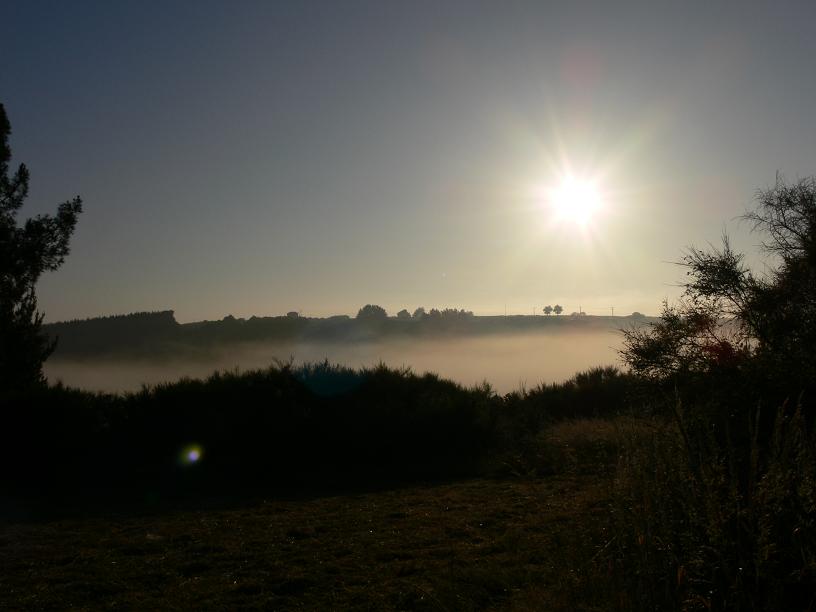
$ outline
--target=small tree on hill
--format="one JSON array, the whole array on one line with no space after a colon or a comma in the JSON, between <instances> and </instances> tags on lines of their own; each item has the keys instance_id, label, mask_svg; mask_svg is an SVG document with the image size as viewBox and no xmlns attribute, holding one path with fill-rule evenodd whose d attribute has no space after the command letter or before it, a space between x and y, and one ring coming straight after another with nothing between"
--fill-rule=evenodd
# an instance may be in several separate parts
<instances>
[{"instance_id":1,"label":"small tree on hill","mask_svg":"<svg viewBox=\"0 0 816 612\"><path fill-rule=\"evenodd\" d=\"M40 215L26 220L22 227L18 226L16 217L28 194L30 173L24 164L20 164L13 174L8 173L11 151L8 142L11 129L4 107L0 103L0 389L24 388L43 382L42 365L55 347L41 331L43 314L37 311L35 288L37 281L44 272L56 270L63 262L69 251L69 241L81 210L81 199L76 197L59 205L55 216Z\"/></svg>"},{"instance_id":2,"label":"small tree on hill","mask_svg":"<svg viewBox=\"0 0 816 612\"><path fill-rule=\"evenodd\" d=\"M551 315L553 311L553 307L549 305L548 305L543 308L543 313L544 311L545 315L549 316Z\"/></svg>"},{"instance_id":3,"label":"small tree on hill","mask_svg":"<svg viewBox=\"0 0 816 612\"><path fill-rule=\"evenodd\" d=\"M411 315L406 309L402 309L396 315L398 319L403 320L407 320L411 319Z\"/></svg>"},{"instance_id":4,"label":"small tree on hill","mask_svg":"<svg viewBox=\"0 0 816 612\"><path fill-rule=\"evenodd\" d=\"M553 312L554 311L556 315L560 315L563 311L563 307L560 305L556 304L553 308Z\"/></svg>"}]
</instances>

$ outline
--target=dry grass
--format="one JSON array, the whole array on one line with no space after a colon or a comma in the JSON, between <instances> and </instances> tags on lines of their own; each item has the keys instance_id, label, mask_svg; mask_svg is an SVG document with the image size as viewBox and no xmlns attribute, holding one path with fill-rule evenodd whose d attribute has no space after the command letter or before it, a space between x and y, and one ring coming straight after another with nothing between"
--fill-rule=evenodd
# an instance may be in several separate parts
<instances>
[{"instance_id":1,"label":"dry grass","mask_svg":"<svg viewBox=\"0 0 816 612\"><path fill-rule=\"evenodd\" d=\"M532 481L470 481L457 484L295 501L266 501L249 508L212 511L181 511L146 517L111 517L10 524L0 526L0 609L72 609L408 609L431 610L514 609L576 609L575 588L583 579L581 561L600 538L605 508L605 485L587 477L564 476Z\"/></svg>"},{"instance_id":2,"label":"dry grass","mask_svg":"<svg viewBox=\"0 0 816 612\"><path fill-rule=\"evenodd\" d=\"M617 417L613 419L591 418L582 418L558 421L547 426L536 435L520 442L503 460L508 472L521 476L537 476L559 474L594 475L603 477L603 481L610 483L616 471L621 452L639 440L651 437L658 424L655 420L627 417Z\"/></svg>"}]
</instances>

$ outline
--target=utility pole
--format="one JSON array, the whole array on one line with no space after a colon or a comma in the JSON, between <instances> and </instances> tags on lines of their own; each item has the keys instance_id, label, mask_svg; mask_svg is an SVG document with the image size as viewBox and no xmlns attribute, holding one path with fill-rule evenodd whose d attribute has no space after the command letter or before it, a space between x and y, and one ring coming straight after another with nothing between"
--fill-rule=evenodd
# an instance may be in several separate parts
<instances>
[{"instance_id":1,"label":"utility pole","mask_svg":"<svg viewBox=\"0 0 816 612\"><path fill-rule=\"evenodd\" d=\"M611 306L611 312L613 318L614 316L614 306Z\"/></svg>"}]
</instances>

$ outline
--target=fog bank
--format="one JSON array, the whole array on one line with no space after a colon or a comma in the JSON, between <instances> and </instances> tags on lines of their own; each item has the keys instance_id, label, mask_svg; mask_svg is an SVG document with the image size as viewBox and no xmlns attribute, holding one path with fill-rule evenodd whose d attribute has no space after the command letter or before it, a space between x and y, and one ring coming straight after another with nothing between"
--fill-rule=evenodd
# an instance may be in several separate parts
<instances>
[{"instance_id":1,"label":"fog bank","mask_svg":"<svg viewBox=\"0 0 816 612\"><path fill-rule=\"evenodd\" d=\"M176 380L181 377L206 377L215 370L234 369L244 370L264 368L278 360L299 363L325 360L355 368L383 363L392 367L409 367L417 373L433 372L468 386L488 381L499 393L565 380L577 372L594 366L620 363L616 350L621 347L622 337L618 331L606 330L514 335L408 340L356 343L257 343L231 346L204 358L167 359L155 361L90 360L86 361L50 360L44 365L49 382L61 381L66 384L90 390L111 391L135 391L143 385Z\"/></svg>"}]
</instances>

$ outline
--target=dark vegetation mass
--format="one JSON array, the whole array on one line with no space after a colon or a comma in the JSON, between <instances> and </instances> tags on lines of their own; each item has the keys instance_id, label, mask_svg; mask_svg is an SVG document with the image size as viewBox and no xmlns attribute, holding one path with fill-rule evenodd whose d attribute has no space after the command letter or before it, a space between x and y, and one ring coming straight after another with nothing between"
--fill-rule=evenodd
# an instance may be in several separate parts
<instances>
[{"instance_id":1,"label":"dark vegetation mass","mask_svg":"<svg viewBox=\"0 0 816 612\"><path fill-rule=\"evenodd\" d=\"M813 421L816 344L816 180L778 183L758 195L758 207L745 217L765 239L769 272L753 273L725 239L720 251L689 250L681 263L688 274L683 298L675 305L666 304L660 320L628 329L622 357L630 369L597 368L565 382L499 396L487 385L469 389L437 377L381 367L356 371L327 363L298 366L282 363L261 371L215 374L206 380L182 380L128 394L95 394L44 383L41 368L53 345L42 329L33 288L39 275L61 264L80 208L79 199L61 205L56 217L40 216L18 227L15 218L28 189L25 167L9 177L8 122L0 106L0 485L4 511L101 507L119 501L130 507L160 509L168 500L243 499L305 491L314 496L348 490L372 490L445 480L452 489L427 489L472 504L453 508L459 527L441 530L447 518L413 520L414 543L430 533L451 543L443 548L427 542L411 554L433 572L414 591L370 589L379 565L366 565L367 581L344 605L366 608L470 609L508 607L542 610L542 600L563 609L674 610L812 610L816 604L816 440ZM402 311L393 319L380 307L367 304L352 323L348 317L311 323L293 312L272 321L227 319L188 327L204 343L237 337L254 326L278 330L318 324L374 333L411 325L472 325L475 318L466 312ZM269 599L262 580L237 586L244 573L216 593L234 592L244 607L339 607L338 599L309 600L332 575L319 568L299 576L285 574L279 555ZM165 344L181 328L169 312L88 321L78 325L95 332L71 338L72 323L49 330L78 352L104 350L95 344L114 328L136 343L157 334ZM555 494L580 496L574 484L549 493L538 525L528 496L545 478L587 477L594 485L591 503L576 504L567 521L551 513ZM376 549L386 541L357 533L354 546L345 543L341 524L320 538L336 546L336 556L355 555L394 569L405 549ZM45 586L32 596L23 586L0 592L2 607L53 607L63 602ZM4 561L15 542L0 538L5 584L36 574L31 567ZM490 489L510 496L486 519L483 487L505 482ZM101 607L110 593L93 584L78 607ZM228 552L233 538L219 548L204 549L208 559L246 559L245 551ZM282 522L262 513L242 518L244 526L263 520L262 541ZM496 522L518 520L525 517L515 531L504 530L484 539ZM311 538L305 527L288 526L291 541ZM468 573L453 565L457 553L474 565ZM536 596L536 581L548 581L548 596ZM208 566L183 567L191 581ZM396 526L372 516L373 523L396 534ZM130 600L133 608L157 603L145 597ZM476 485L454 485L463 477L481 477ZM218 567L218 576L232 578L232 568ZM182 598L169 607L196 607Z\"/></svg>"},{"instance_id":2,"label":"dark vegetation mass","mask_svg":"<svg viewBox=\"0 0 816 612\"><path fill-rule=\"evenodd\" d=\"M816 606L816 443L813 427L816 290L816 179L806 179L791 184L779 177L774 187L758 193L756 209L744 216L765 239L764 248L769 257L767 273L760 275L745 267L742 256L732 250L726 237L720 251L689 250L681 263L688 273L685 294L677 305L665 305L661 320L648 328L632 329L627 335L623 354L659 414L666 415L663 427L622 454L616 478L615 537L610 542L610 570L635 609L797 610Z\"/></svg>"},{"instance_id":3,"label":"dark vegetation mass","mask_svg":"<svg viewBox=\"0 0 816 612\"><path fill-rule=\"evenodd\" d=\"M141 496L181 496L302 489L318 490L333 486L381 486L419 480L436 480L481 474L519 447L519 441L537 433L548 420L593 416L624 408L629 377L612 368L591 370L563 384L542 387L502 399L488 385L467 389L431 374L421 375L385 367L355 370L325 363L294 367L288 363L249 373L217 373L206 380L183 380L124 395L97 394L56 386L8 396L0 442L0 459L6 491L32 495L115 494L136 502ZM200 449L201 460L191 463L184 454L191 448Z\"/></svg>"},{"instance_id":4,"label":"dark vegetation mass","mask_svg":"<svg viewBox=\"0 0 816 612\"><path fill-rule=\"evenodd\" d=\"M355 318L341 315L322 318L302 316L293 311L283 316L237 318L229 315L220 320L179 324L172 311L146 312L44 324L41 329L56 346L53 357L62 360L76 360L106 358L125 360L161 360L202 358L235 345L266 342L271 343L312 342L324 344L398 340L417 340L511 334L606 331L619 329L623 322L644 324L646 319L634 317L612 317L474 316L472 312L453 309L431 309L412 316L404 309L391 318L380 306L366 305Z\"/></svg>"}]
</instances>

